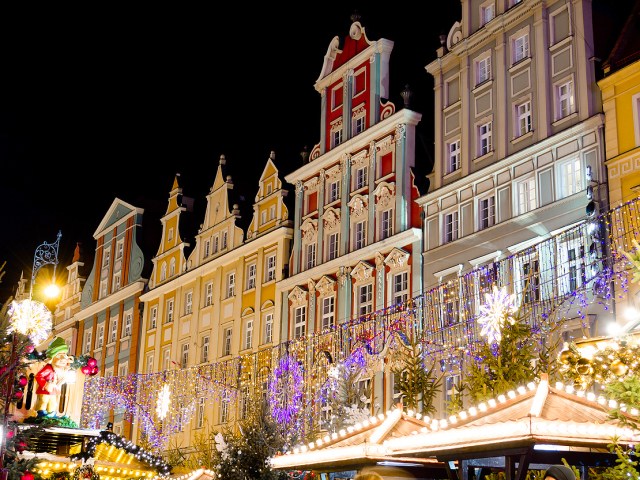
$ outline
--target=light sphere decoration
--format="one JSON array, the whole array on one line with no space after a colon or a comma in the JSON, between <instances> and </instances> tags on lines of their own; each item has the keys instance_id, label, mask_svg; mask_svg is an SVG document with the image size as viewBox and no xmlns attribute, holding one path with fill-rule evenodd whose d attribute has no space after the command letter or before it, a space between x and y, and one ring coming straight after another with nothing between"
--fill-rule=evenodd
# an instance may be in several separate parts
<instances>
[{"instance_id":1,"label":"light sphere decoration","mask_svg":"<svg viewBox=\"0 0 640 480\"><path fill-rule=\"evenodd\" d=\"M23 335L28 336L33 344L37 345L45 341L50 335L52 328L52 315L49 309L41 302L28 299L18 301L12 301L8 313L10 319L9 324L8 333L16 332Z\"/></svg>"}]
</instances>

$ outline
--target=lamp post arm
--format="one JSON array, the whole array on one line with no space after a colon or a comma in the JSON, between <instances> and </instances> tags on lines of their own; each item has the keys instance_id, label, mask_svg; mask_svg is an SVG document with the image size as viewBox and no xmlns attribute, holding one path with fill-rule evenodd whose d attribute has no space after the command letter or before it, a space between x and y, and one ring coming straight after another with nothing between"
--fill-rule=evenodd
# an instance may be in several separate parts
<instances>
[{"instance_id":1,"label":"lamp post arm","mask_svg":"<svg viewBox=\"0 0 640 480\"><path fill-rule=\"evenodd\" d=\"M40 269L42 267L49 264L53 264L54 266L53 278L55 279L55 270L58 263L58 256L60 240L62 235L60 230L57 235L57 239L52 243L44 242L37 247L35 251L34 256L31 280L30 284L29 297L30 299L32 297L33 287L37 273Z\"/></svg>"}]
</instances>

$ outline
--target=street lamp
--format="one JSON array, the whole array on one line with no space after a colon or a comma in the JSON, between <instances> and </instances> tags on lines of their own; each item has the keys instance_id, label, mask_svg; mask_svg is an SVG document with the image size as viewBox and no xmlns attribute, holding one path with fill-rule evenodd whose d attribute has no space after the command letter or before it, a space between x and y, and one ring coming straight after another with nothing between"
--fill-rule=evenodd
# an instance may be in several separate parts
<instances>
[{"instance_id":1,"label":"street lamp","mask_svg":"<svg viewBox=\"0 0 640 480\"><path fill-rule=\"evenodd\" d=\"M37 346L48 338L52 329L52 316L51 312L44 303L32 299L34 282L38 271L45 265L54 265L53 278L55 282L55 270L58 263L58 255L61 232L58 232L56 241L52 243L44 242L37 247L35 252L28 298L20 301L12 301L7 312L9 322L7 330L11 341L9 361L5 367L5 377L2 383L2 389L4 396L3 416L0 425L0 480L4 480L8 474L5 463L6 441L8 433L8 420L10 409L10 405L16 393L14 389L16 378L16 369L27 345Z\"/></svg>"}]
</instances>

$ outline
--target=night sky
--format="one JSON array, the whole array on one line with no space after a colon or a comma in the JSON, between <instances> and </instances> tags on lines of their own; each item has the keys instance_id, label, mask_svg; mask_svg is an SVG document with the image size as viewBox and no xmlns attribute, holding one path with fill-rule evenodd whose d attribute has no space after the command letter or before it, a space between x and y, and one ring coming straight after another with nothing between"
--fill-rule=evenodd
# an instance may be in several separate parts
<instances>
[{"instance_id":1,"label":"night sky","mask_svg":"<svg viewBox=\"0 0 640 480\"><path fill-rule=\"evenodd\" d=\"M424 113L423 122L432 144L433 82L424 67L435 58L441 32L446 34L460 15L460 0L439 1L440 14L419 13L406 6L391 4L382 9L340 2L324 12L316 4L307 15L273 3L250 7L246 3L220 12L199 6L161 3L115 8L110 4L25 6L24 11L0 11L0 176L0 207L3 231L0 237L0 263L7 262L0 289L0 302L14 293L21 271L29 278L37 244L55 241L57 232L62 231L59 272L64 275L77 241L81 243L85 263L92 264L95 245L93 234L115 197L145 209L145 225L152 225L149 258L157 252L161 215L165 210L174 174L180 172L184 194L194 198L196 210L204 211L206 194L213 183L219 156L224 153L238 192L245 192L248 199L255 198L258 178L272 149L282 177L302 165L299 154L305 145L310 148L319 141L320 96L314 89L331 38L347 36L351 14L357 9L370 40L385 38L395 41L391 58L391 100L402 106L400 92L407 83L415 93L414 109Z\"/></svg>"}]
</instances>

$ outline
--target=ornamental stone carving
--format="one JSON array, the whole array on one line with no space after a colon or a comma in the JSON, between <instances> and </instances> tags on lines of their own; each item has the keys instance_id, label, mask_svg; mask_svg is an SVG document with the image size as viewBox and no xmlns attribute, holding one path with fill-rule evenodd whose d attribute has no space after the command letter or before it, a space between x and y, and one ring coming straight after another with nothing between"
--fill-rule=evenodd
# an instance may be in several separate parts
<instances>
[{"instance_id":1,"label":"ornamental stone carving","mask_svg":"<svg viewBox=\"0 0 640 480\"><path fill-rule=\"evenodd\" d=\"M305 190L310 191L317 189L317 188L319 181L318 177L314 177L305 182L304 185Z\"/></svg>"},{"instance_id":2,"label":"ornamental stone carving","mask_svg":"<svg viewBox=\"0 0 640 480\"><path fill-rule=\"evenodd\" d=\"M349 277L351 271L351 267L340 266L337 275L340 286L344 286Z\"/></svg>"},{"instance_id":3,"label":"ornamental stone carving","mask_svg":"<svg viewBox=\"0 0 640 480\"><path fill-rule=\"evenodd\" d=\"M359 195L358 196L354 196L348 204L350 208L350 216L355 219L362 217L366 217L368 208L368 198L363 196Z\"/></svg>"},{"instance_id":4,"label":"ornamental stone carving","mask_svg":"<svg viewBox=\"0 0 640 480\"><path fill-rule=\"evenodd\" d=\"M342 169L340 164L337 164L327 170L324 174L325 178L329 181L337 179L340 177Z\"/></svg>"},{"instance_id":5,"label":"ornamental stone carving","mask_svg":"<svg viewBox=\"0 0 640 480\"><path fill-rule=\"evenodd\" d=\"M305 305L307 297L307 292L298 286L296 286L291 292L288 297L292 304L292 306L297 307Z\"/></svg>"},{"instance_id":6,"label":"ornamental stone carving","mask_svg":"<svg viewBox=\"0 0 640 480\"><path fill-rule=\"evenodd\" d=\"M394 144L394 139L393 135L388 135L388 136L375 143L376 152L379 154L383 154L391 151Z\"/></svg>"},{"instance_id":7,"label":"ornamental stone carving","mask_svg":"<svg viewBox=\"0 0 640 480\"><path fill-rule=\"evenodd\" d=\"M369 151L367 150L363 150L350 157L350 162L351 166L357 167L366 166L367 164Z\"/></svg>"},{"instance_id":8,"label":"ornamental stone carving","mask_svg":"<svg viewBox=\"0 0 640 480\"><path fill-rule=\"evenodd\" d=\"M403 250L396 248L394 248L385 259L385 265L389 266L390 270L396 270L405 267L408 263L409 253Z\"/></svg>"},{"instance_id":9,"label":"ornamental stone carving","mask_svg":"<svg viewBox=\"0 0 640 480\"><path fill-rule=\"evenodd\" d=\"M335 287L336 281L325 275L317 282L316 289L319 293L321 297L326 297L335 294Z\"/></svg>"},{"instance_id":10,"label":"ornamental stone carving","mask_svg":"<svg viewBox=\"0 0 640 480\"><path fill-rule=\"evenodd\" d=\"M307 219L301 226L300 228L302 232L302 238L305 243L311 243L316 241L317 235L317 220Z\"/></svg>"},{"instance_id":11,"label":"ornamental stone carving","mask_svg":"<svg viewBox=\"0 0 640 480\"><path fill-rule=\"evenodd\" d=\"M406 137L406 126L405 124L401 124L396 126L395 136L395 140L396 142L401 139L405 139Z\"/></svg>"},{"instance_id":12,"label":"ornamental stone carving","mask_svg":"<svg viewBox=\"0 0 640 480\"><path fill-rule=\"evenodd\" d=\"M303 193L304 189L303 183L301 181L297 181L295 185L295 189L296 195L300 195Z\"/></svg>"},{"instance_id":13,"label":"ornamental stone carving","mask_svg":"<svg viewBox=\"0 0 640 480\"><path fill-rule=\"evenodd\" d=\"M375 192L377 205L384 208L392 205L395 195L395 184L380 184Z\"/></svg>"},{"instance_id":14,"label":"ornamental stone carving","mask_svg":"<svg viewBox=\"0 0 640 480\"><path fill-rule=\"evenodd\" d=\"M374 267L368 263L364 261L360 261L352 270L351 275L358 283L364 282L364 281L373 277Z\"/></svg>"},{"instance_id":15,"label":"ornamental stone carving","mask_svg":"<svg viewBox=\"0 0 640 480\"><path fill-rule=\"evenodd\" d=\"M330 232L336 230L340 225L340 211L334 208L330 208L324 212L323 217L324 227L325 231Z\"/></svg>"}]
</instances>

